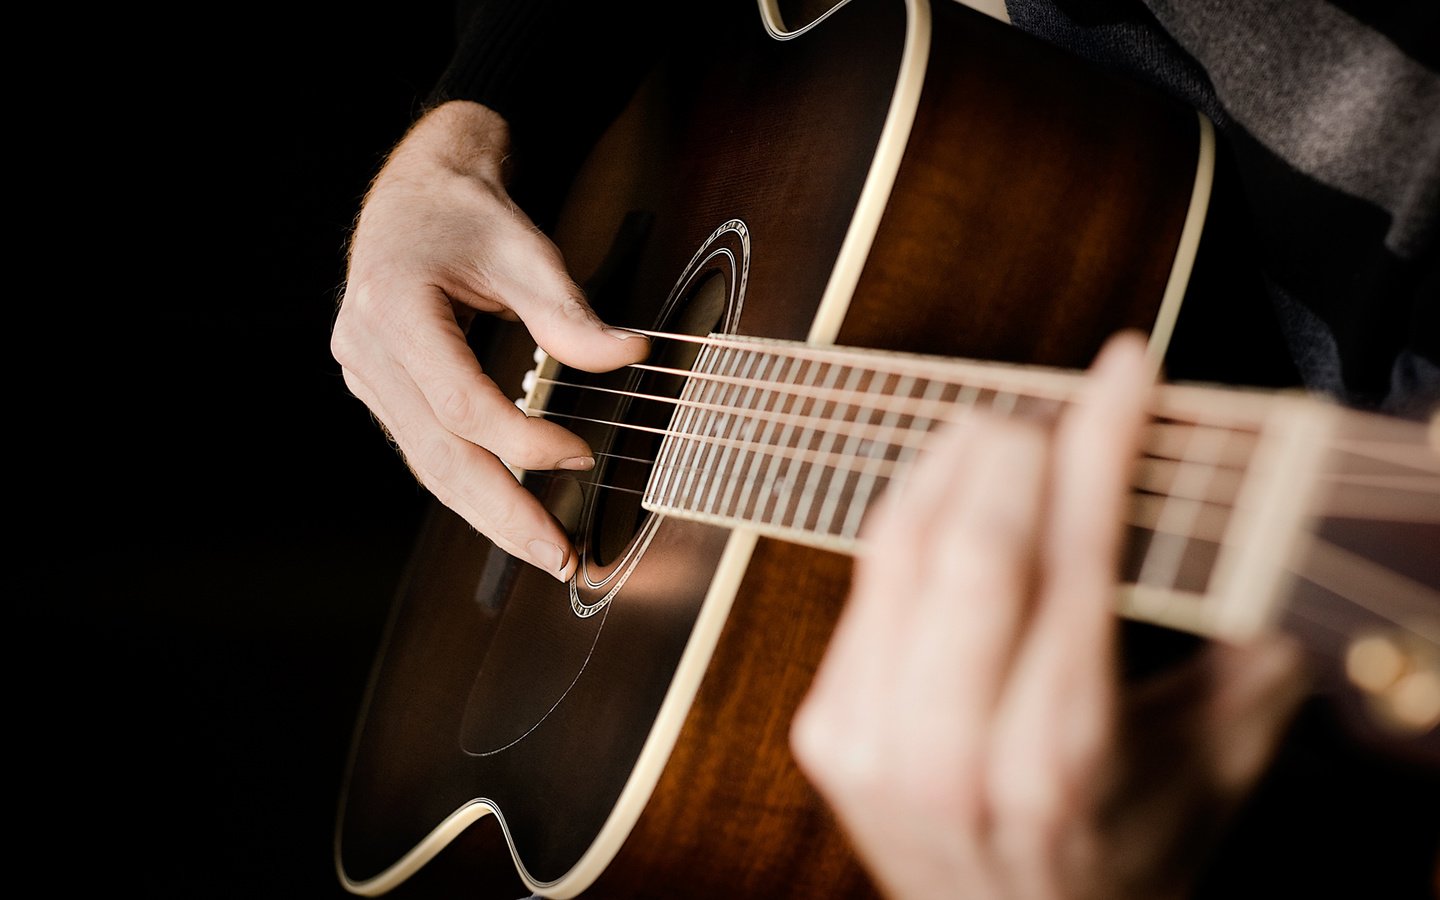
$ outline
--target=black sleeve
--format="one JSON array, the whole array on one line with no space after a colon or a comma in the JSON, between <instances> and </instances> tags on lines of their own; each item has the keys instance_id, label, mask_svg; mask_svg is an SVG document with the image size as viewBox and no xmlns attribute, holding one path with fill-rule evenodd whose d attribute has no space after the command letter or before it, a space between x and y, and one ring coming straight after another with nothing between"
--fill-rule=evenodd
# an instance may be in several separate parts
<instances>
[{"instance_id":1,"label":"black sleeve","mask_svg":"<svg viewBox=\"0 0 1440 900\"><path fill-rule=\"evenodd\" d=\"M514 168L511 190L517 201L541 224L553 212L584 156L631 96L645 74L657 63L665 36L673 26L676 11L654 0L631 2L577 2L573 0L473 0L458 9L456 50L429 97L427 107L458 99L478 102L500 113L510 125Z\"/></svg>"}]
</instances>

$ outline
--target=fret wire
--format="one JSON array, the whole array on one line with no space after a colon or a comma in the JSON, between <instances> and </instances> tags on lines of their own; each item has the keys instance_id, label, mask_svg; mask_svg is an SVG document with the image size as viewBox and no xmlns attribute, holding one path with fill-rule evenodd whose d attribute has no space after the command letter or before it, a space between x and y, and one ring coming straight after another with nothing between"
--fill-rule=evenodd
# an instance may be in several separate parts
<instances>
[{"instance_id":1,"label":"fret wire","mask_svg":"<svg viewBox=\"0 0 1440 900\"><path fill-rule=\"evenodd\" d=\"M1016 395L1012 392L1003 392L997 390L991 401L990 408L991 412L998 413L1003 416L1007 416L1013 413L1018 399Z\"/></svg>"},{"instance_id":2,"label":"fret wire","mask_svg":"<svg viewBox=\"0 0 1440 900\"><path fill-rule=\"evenodd\" d=\"M753 491L748 503L753 504L753 513L746 517L751 521L768 521L766 515L771 491L775 482L777 459L788 458L792 454L776 454L775 449L785 445L785 438L796 428L792 416L782 415L769 425L765 441L760 441L759 457L755 465L756 479L746 482L746 491ZM793 397L792 393L773 392L767 402L773 402L782 414ZM805 361L792 358L789 362L794 370L789 376L792 380L799 376L799 370ZM769 433L775 433L775 439L770 442ZM755 491L757 479L760 489Z\"/></svg>"},{"instance_id":3,"label":"fret wire","mask_svg":"<svg viewBox=\"0 0 1440 900\"><path fill-rule=\"evenodd\" d=\"M744 410L753 396L753 388L735 386L730 389L735 392L727 396L726 403L735 410ZM697 505L697 509L707 509L712 512L721 495L721 490L731 479L721 477L713 480L705 500ZM735 438L737 429L742 427L745 417L737 411L733 411L726 415L723 433L726 437ZM747 377L754 373L758 362L773 355L750 352L743 355L743 365L737 368ZM718 472L724 473L729 471L730 462L737 452L733 446L723 446L719 452L716 467Z\"/></svg>"},{"instance_id":4,"label":"fret wire","mask_svg":"<svg viewBox=\"0 0 1440 900\"><path fill-rule=\"evenodd\" d=\"M665 441L668 452L668 456L665 467L659 469L660 473L655 492L657 497L666 499L673 504L674 498L672 492L675 480L685 471L684 467L688 460L686 455L689 448L688 441ZM675 413L672 417L672 427L663 432L667 437L672 434L683 434L695 413L693 407ZM694 398L705 390L706 386L687 379L682 392L682 399ZM697 356L695 366L704 365L707 359L717 352L714 348L704 347ZM656 474L652 473L652 481L656 481Z\"/></svg>"},{"instance_id":5,"label":"fret wire","mask_svg":"<svg viewBox=\"0 0 1440 900\"><path fill-rule=\"evenodd\" d=\"M734 514L741 517L752 501L750 487L766 450L765 445L775 426L775 418L770 416L761 416L748 422L745 431L751 437L744 444L746 456L741 468L731 479L730 492L733 496ZM764 410L782 394L773 389L773 380L769 382L762 378L755 396L758 410ZM795 363L793 359L786 360L775 357L781 361L776 374ZM756 434L757 422L759 430Z\"/></svg>"},{"instance_id":6,"label":"fret wire","mask_svg":"<svg viewBox=\"0 0 1440 900\"><path fill-rule=\"evenodd\" d=\"M1138 460L1132 477L1137 486L1155 493L1190 500L1233 500L1238 494L1243 470L1217 468L1212 461L1198 462L1191 460L1157 460L1147 456ZM1203 437L1197 434L1197 443L1206 444L1219 439L1213 432Z\"/></svg>"},{"instance_id":7,"label":"fret wire","mask_svg":"<svg viewBox=\"0 0 1440 900\"><path fill-rule=\"evenodd\" d=\"M680 461L689 469L677 482L675 492L676 500L690 496L691 486L697 477L704 478L699 468L703 466L708 454L716 445L707 441L708 437L701 428L687 427L686 431L690 435L686 442L687 448ZM721 405L714 402L720 392L729 387L723 382L711 382L702 388L699 399L705 404L706 410L696 415L692 422L699 423L707 421L706 416L713 416L715 408ZM739 353L744 352L723 346L706 366L722 370L734 361Z\"/></svg>"},{"instance_id":8,"label":"fret wire","mask_svg":"<svg viewBox=\"0 0 1440 900\"><path fill-rule=\"evenodd\" d=\"M1185 489L1183 497L1169 492L1161 509L1155 533L1147 547L1136 581L1142 584L1178 587L1180 570L1201 510L1200 501L1192 498L1205 495L1205 489L1216 470L1213 466L1197 468L1193 466L1180 471L1176 478L1176 486L1182 485ZM1213 446L1218 439L1217 432L1207 432L1193 436L1190 446L1192 450L1198 449L1213 453ZM1190 462L1187 449L1187 457L1181 461Z\"/></svg>"},{"instance_id":9,"label":"fret wire","mask_svg":"<svg viewBox=\"0 0 1440 900\"><path fill-rule=\"evenodd\" d=\"M1217 452L1216 463L1229 468L1242 468L1246 466L1259 440L1257 432L1240 430L1230 427L1191 423L1181 423L1158 420L1147 426L1144 444L1147 454L1159 458L1178 460L1184 455L1184 448L1193 432L1220 429L1224 434L1224 439L1219 442L1221 449Z\"/></svg>"},{"instance_id":10,"label":"fret wire","mask_svg":"<svg viewBox=\"0 0 1440 900\"><path fill-rule=\"evenodd\" d=\"M792 393L780 402L781 408L795 411L799 420L807 423L806 427L802 428L792 449L802 455L805 485L811 485L811 481L818 471L813 453L829 431L815 428L811 422L825 419L821 412L826 402L815 396L799 396ZM815 387L823 383L831 387L841 371L837 364L807 360L801 360L805 369L804 386ZM806 489L802 488L800 494L795 496L797 507L805 503ZM791 384L801 383L799 379Z\"/></svg>"},{"instance_id":11,"label":"fret wire","mask_svg":"<svg viewBox=\"0 0 1440 900\"><path fill-rule=\"evenodd\" d=\"M772 525L775 508L779 506L776 490L776 484L782 472L790 475L792 466L787 464L796 454L792 452L776 454L773 449L782 448L786 451L805 451L816 429L811 423L802 428L787 423L781 429L777 440L765 451L766 457L763 467L764 475L759 485L756 501L754 520ZM837 363L832 365L833 374L837 377L840 371L848 372L845 383L853 387L854 370ZM838 407L826 413L811 417L812 421L825 422L840 419ZM813 461L807 460L810 464L807 474L814 474ZM823 429L822 434L832 434Z\"/></svg>"},{"instance_id":12,"label":"fret wire","mask_svg":"<svg viewBox=\"0 0 1440 900\"><path fill-rule=\"evenodd\" d=\"M742 488L756 464L755 434L763 419L757 419L752 413L763 408L777 394L761 389L751 389L751 399L747 403L741 430L745 438L744 459L731 476L720 506L721 511L738 510L746 502L747 498ZM797 370L806 364L800 361L771 354L757 353L757 358L763 360L760 370L762 382L773 383L794 379Z\"/></svg>"},{"instance_id":13,"label":"fret wire","mask_svg":"<svg viewBox=\"0 0 1440 900\"><path fill-rule=\"evenodd\" d=\"M867 429L878 428L878 432L874 438L850 437L846 440L851 446L851 456L859 461L858 467L853 464L834 474L841 484L841 504L829 518L829 531L844 537L856 510L867 505L870 493L874 486L876 453L888 453L887 439L902 414L893 411L880 409L872 406L861 411L860 415ZM908 373L887 373L880 374L883 393L910 399L915 398L915 387L924 381ZM887 449L880 450L881 444L886 444Z\"/></svg>"},{"instance_id":14,"label":"fret wire","mask_svg":"<svg viewBox=\"0 0 1440 900\"><path fill-rule=\"evenodd\" d=\"M830 466L827 474L823 469L817 481L817 490L824 492L814 531L830 533L829 524L833 519L843 493L847 479L840 466ZM842 436L834 432L829 433L829 446L839 454L841 458L853 459L854 435ZM845 382L845 390L850 391L862 383L867 370L851 366ZM864 406L857 404L847 404L847 414L844 420L851 421L849 414L859 415ZM823 481L824 488L819 487Z\"/></svg>"},{"instance_id":15,"label":"fret wire","mask_svg":"<svg viewBox=\"0 0 1440 900\"><path fill-rule=\"evenodd\" d=\"M854 537L858 532L865 512L880 480L875 454L865 454L866 459L861 476L857 481L855 497L850 504L839 534ZM913 397L916 388L922 386L921 395L923 399L938 399L944 393L944 381L918 379L907 375L896 386L896 391ZM880 458L885 458L894 446L890 438L899 428L902 415L887 411L881 419L881 426L887 430L883 438L872 441L870 450L884 446Z\"/></svg>"},{"instance_id":16,"label":"fret wire","mask_svg":"<svg viewBox=\"0 0 1440 900\"><path fill-rule=\"evenodd\" d=\"M708 486L710 458L723 446L702 440L715 433L718 422L733 386L723 382L715 382L706 387L706 409L698 413L694 421L694 427L686 430L701 441L686 441L691 447L690 456L686 463L687 470L678 481L676 492L676 502L688 505L692 502L697 490L702 491ZM712 365L716 371L731 373L744 355L744 351L737 351L731 348L721 348Z\"/></svg>"},{"instance_id":17,"label":"fret wire","mask_svg":"<svg viewBox=\"0 0 1440 900\"><path fill-rule=\"evenodd\" d=\"M879 430L874 439L849 436L846 440L846 450L852 458L859 461L858 467L854 465L836 471L832 477L840 483L838 496L840 503L826 521L826 532L848 537L847 527L857 510L866 505L873 480L874 452L892 430L899 415L891 411L870 407L860 411L859 415L867 429L874 428ZM881 393L911 399L917 379L914 375L895 373L879 373ZM875 390L875 382L872 374L871 390Z\"/></svg>"},{"instance_id":18,"label":"fret wire","mask_svg":"<svg viewBox=\"0 0 1440 900\"><path fill-rule=\"evenodd\" d=\"M814 492L821 468L816 465L813 458L801 463L805 469L805 486L798 491L792 491L796 511L806 507L814 500ZM816 435L814 426L806 426L795 441L796 449L802 452L814 452L817 448L811 444L824 444L824 437L826 432ZM814 399L804 397L792 401L799 408L804 409L807 402L818 407ZM818 373L819 367L807 359L803 364ZM802 412L798 414L812 420L826 418Z\"/></svg>"}]
</instances>

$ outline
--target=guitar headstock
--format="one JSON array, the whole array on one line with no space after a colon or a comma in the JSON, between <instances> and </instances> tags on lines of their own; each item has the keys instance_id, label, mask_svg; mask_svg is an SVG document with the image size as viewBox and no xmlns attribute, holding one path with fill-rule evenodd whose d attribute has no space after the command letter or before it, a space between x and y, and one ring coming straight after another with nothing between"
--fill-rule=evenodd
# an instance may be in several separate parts
<instances>
[{"instance_id":1,"label":"guitar headstock","mask_svg":"<svg viewBox=\"0 0 1440 900\"><path fill-rule=\"evenodd\" d=\"M1424 640L1411 632L1396 629L1367 634L1352 641L1345 655L1345 672L1348 679L1359 691L1374 721L1400 738L1418 738L1440 727L1440 652L1433 643Z\"/></svg>"},{"instance_id":2,"label":"guitar headstock","mask_svg":"<svg viewBox=\"0 0 1440 900\"><path fill-rule=\"evenodd\" d=\"M1340 419L1322 474L1322 490L1316 494L1313 536L1294 568L1297 581L1291 604L1292 621L1301 635L1336 661L1338 689L1365 736L1402 754L1440 768L1440 414L1424 422L1349 412Z\"/></svg>"}]
</instances>

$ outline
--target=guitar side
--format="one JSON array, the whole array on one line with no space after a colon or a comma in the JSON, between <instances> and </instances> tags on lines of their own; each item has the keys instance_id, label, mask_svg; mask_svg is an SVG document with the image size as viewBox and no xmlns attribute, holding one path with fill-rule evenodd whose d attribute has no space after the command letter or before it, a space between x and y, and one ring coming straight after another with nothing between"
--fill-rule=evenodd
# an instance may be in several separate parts
<instances>
[{"instance_id":1,"label":"guitar side","mask_svg":"<svg viewBox=\"0 0 1440 900\"><path fill-rule=\"evenodd\" d=\"M696 305L690 295L717 290L727 328L746 334L1077 367L1118 327L1155 330L1167 292L1175 302L1176 252L1191 216L1200 129L1194 114L1114 81L1074 77L1074 62L950 3L850 3L794 40L776 41L749 15L705 37L645 90L595 152L555 233L558 245L608 321L650 329ZM336 835L340 880L355 893L418 896L444 879L438 854L471 896L659 896L758 893L845 897L874 893L830 816L788 757L787 727L817 665L848 589L849 558L692 523L658 520L565 479L526 477L540 497L584 533L593 564L574 591L494 551L450 513L437 509L417 546L360 722ZM896 138L896 86L908 83L924 84ZM586 425L577 429L599 449L627 439ZM579 410L580 399L550 396L547 411ZM884 162L887 137L904 151ZM626 384L623 372L590 383ZM622 404L595 417L628 415Z\"/></svg>"}]
</instances>

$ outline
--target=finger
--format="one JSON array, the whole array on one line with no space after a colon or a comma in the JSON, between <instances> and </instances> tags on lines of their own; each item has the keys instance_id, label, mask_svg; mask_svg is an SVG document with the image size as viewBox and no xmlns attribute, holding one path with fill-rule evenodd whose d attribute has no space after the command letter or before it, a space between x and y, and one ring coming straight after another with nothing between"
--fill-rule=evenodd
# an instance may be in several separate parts
<instances>
[{"instance_id":1,"label":"finger","mask_svg":"<svg viewBox=\"0 0 1440 900\"><path fill-rule=\"evenodd\" d=\"M1114 735L1117 680L1114 631L1118 557L1130 477L1152 380L1141 339L1126 333L1109 342L1095 362L1079 399L1058 422L1050 484L1050 517L1044 540L1036 611L996 719L994 748L987 786L997 810L996 849L1002 864L1033 892L1056 890L1057 872L1041 863L1058 859L1068 823L1078 822L1094 799L1089 796Z\"/></svg>"},{"instance_id":2,"label":"finger","mask_svg":"<svg viewBox=\"0 0 1440 900\"><path fill-rule=\"evenodd\" d=\"M872 508L863 524L849 594L809 691L792 727L792 741L803 763L814 761L817 767L834 767L837 748L855 755L872 753L874 745L848 739L854 726L869 722L887 707L893 695L894 655L905 646L905 628L912 615L909 604L925 584L931 553L926 542L930 531L921 525L923 518L918 510L927 494L924 477L915 478L916 466L904 478L896 479ZM863 769L864 761L853 759L840 763L845 769ZM862 733L862 740L874 737L881 730L872 728ZM948 451L958 457L963 447L956 441Z\"/></svg>"},{"instance_id":3,"label":"finger","mask_svg":"<svg viewBox=\"0 0 1440 900\"><path fill-rule=\"evenodd\" d=\"M1055 697L1046 684L1047 674L1071 686L1065 706L1082 714L1080 721L1103 722L1111 712L1115 677L1114 650L1119 561L1134 468L1154 381L1142 336L1135 332L1124 332L1111 339L1096 358L1077 403L1062 416L1057 429L1055 463L1052 478L1052 513L1045 543L1039 614L1027 662L1034 668L1035 690ZM1095 690L1095 695L1076 698L1075 685ZM1103 717L1083 716L1086 707L1105 713ZM1091 735L1080 742L1081 747L1092 745L1098 735Z\"/></svg>"},{"instance_id":4,"label":"finger","mask_svg":"<svg viewBox=\"0 0 1440 900\"><path fill-rule=\"evenodd\" d=\"M577 557L566 533L535 497L522 487L501 460L492 453L453 434L440 425L420 391L397 374L382 378L380 389L345 370L347 386L378 418L418 482L506 553L528 562L564 581L572 575Z\"/></svg>"},{"instance_id":5,"label":"finger","mask_svg":"<svg viewBox=\"0 0 1440 900\"><path fill-rule=\"evenodd\" d=\"M867 521L850 598L827 657L833 664L822 667L820 681L834 680L843 685L851 709L891 708L894 696L907 696L912 707L956 706L956 694L986 697L986 702L963 705L988 711L990 678L982 676L1008 653L1013 628L1008 597L1019 589L1007 579L1010 560L1029 552L1011 538L1024 529L997 527L988 494L976 506L970 495L990 485L1034 482L1024 467L1025 453L993 450L994 430L1009 426L977 416L934 435L912 466L892 487ZM946 715L928 719L929 727L958 727L956 718Z\"/></svg>"},{"instance_id":6,"label":"finger","mask_svg":"<svg viewBox=\"0 0 1440 900\"><path fill-rule=\"evenodd\" d=\"M1045 469L1043 437L1031 427L985 418L938 435L867 523L869 540L858 564L857 586L794 733L798 758L868 855L868 865L894 896L919 896L938 885L964 883L979 891L989 882L979 852L978 760L996 688L1004 673L1039 529L1038 496Z\"/></svg>"},{"instance_id":7,"label":"finger","mask_svg":"<svg viewBox=\"0 0 1440 900\"><path fill-rule=\"evenodd\" d=\"M940 507L933 481L947 482L950 470L964 471L965 432L957 429L932 453L921 453L920 461L889 486L865 520L850 591L824 657L791 727L791 744L805 773L843 810L884 802L886 772L892 765L896 677L914 625L916 600L927 585L936 554L929 541L933 531L926 523Z\"/></svg>"},{"instance_id":8,"label":"finger","mask_svg":"<svg viewBox=\"0 0 1440 900\"><path fill-rule=\"evenodd\" d=\"M649 339L632 331L607 325L593 310L580 287L570 278L559 249L513 206L514 221L490 242L476 273L479 293L495 305L513 310L543 350L565 365L591 372L608 371L643 360L649 351Z\"/></svg>"},{"instance_id":9,"label":"finger","mask_svg":"<svg viewBox=\"0 0 1440 900\"><path fill-rule=\"evenodd\" d=\"M974 421L964 462L944 481L936 478L937 489L928 492L934 508L928 515L930 556L923 600L929 600L919 612L924 624L913 635L907 656L914 683L904 686L909 696L930 697L947 715L934 717L951 724L976 756L987 739L989 722L1013 665L1021 625L1028 615L1038 543L1048 451L1042 430L1030 423L986 417Z\"/></svg>"},{"instance_id":10,"label":"finger","mask_svg":"<svg viewBox=\"0 0 1440 900\"><path fill-rule=\"evenodd\" d=\"M521 469L589 469L595 464L589 445L575 434L548 420L525 415L482 369L452 313L448 298L433 287L415 287L372 310L364 311L360 319L387 340L350 341L357 346L336 351L342 365L368 383L371 395L383 399L395 390L392 406L418 389L433 416L407 416L417 430L404 435L410 448L417 445L433 420L444 430L486 450ZM352 358L366 352L370 355L360 361ZM403 377L392 377L396 369L403 370Z\"/></svg>"}]
</instances>

